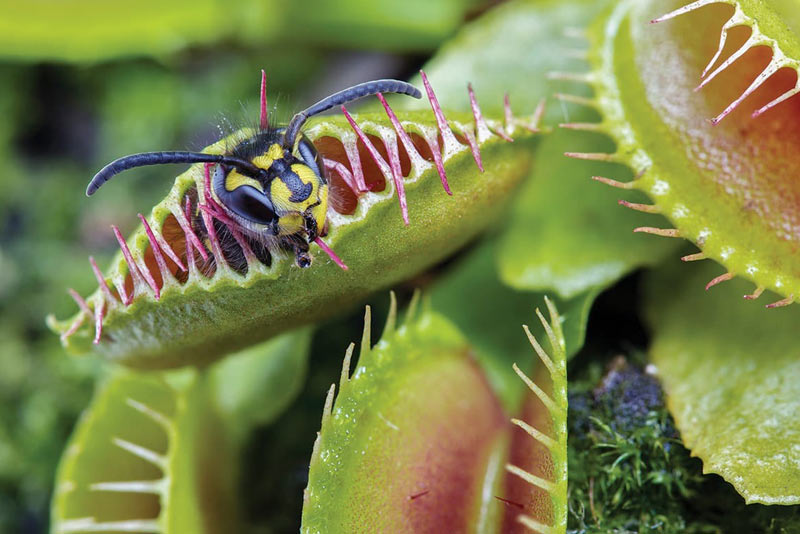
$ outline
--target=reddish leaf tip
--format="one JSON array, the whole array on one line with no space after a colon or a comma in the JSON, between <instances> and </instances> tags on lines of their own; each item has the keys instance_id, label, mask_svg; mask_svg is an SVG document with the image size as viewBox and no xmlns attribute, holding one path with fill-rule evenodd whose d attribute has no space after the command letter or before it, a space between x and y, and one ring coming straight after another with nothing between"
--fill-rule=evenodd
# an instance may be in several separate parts
<instances>
[{"instance_id":1,"label":"reddish leaf tip","mask_svg":"<svg viewBox=\"0 0 800 534\"><path fill-rule=\"evenodd\" d=\"M707 292L711 288L723 282L731 280L735 276L729 272L716 277L706 284L705 288Z\"/></svg>"}]
</instances>

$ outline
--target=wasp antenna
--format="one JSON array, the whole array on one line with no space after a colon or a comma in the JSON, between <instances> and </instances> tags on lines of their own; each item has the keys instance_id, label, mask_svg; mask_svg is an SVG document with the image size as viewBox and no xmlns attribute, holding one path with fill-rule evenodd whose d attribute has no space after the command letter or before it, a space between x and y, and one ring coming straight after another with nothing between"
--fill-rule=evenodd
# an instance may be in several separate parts
<instances>
[{"instance_id":1,"label":"wasp antenna","mask_svg":"<svg viewBox=\"0 0 800 534\"><path fill-rule=\"evenodd\" d=\"M143 166L167 164L221 163L233 166L245 174L252 176L258 174L259 170L255 165L248 161L234 157L211 154L188 152L149 152L126 156L113 161L101 169L93 178L87 187L86 195L91 196L105 183L117 174L129 169Z\"/></svg>"},{"instance_id":2,"label":"wasp antenna","mask_svg":"<svg viewBox=\"0 0 800 534\"><path fill-rule=\"evenodd\" d=\"M380 93L394 93L405 94L418 99L422 96L421 92L414 86L403 81L390 79L383 79L362 83L340 91L323 99L306 109L298 113L294 116L285 130L283 147L291 151L302 126L309 117L316 115L334 107L343 105L363 97Z\"/></svg>"},{"instance_id":3,"label":"wasp antenna","mask_svg":"<svg viewBox=\"0 0 800 534\"><path fill-rule=\"evenodd\" d=\"M131 155L116 159L101 169L93 178L87 187L86 193L88 197L96 192L100 187L115 175L129 169L143 166L176 163L218 162L223 156L198 153L186 152L150 152Z\"/></svg>"}]
</instances>

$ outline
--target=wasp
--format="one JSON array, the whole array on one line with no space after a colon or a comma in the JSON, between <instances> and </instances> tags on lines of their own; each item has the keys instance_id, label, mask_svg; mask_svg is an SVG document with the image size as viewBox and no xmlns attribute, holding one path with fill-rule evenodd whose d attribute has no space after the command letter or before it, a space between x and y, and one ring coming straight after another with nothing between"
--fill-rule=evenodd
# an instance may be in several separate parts
<instances>
[{"instance_id":1,"label":"wasp","mask_svg":"<svg viewBox=\"0 0 800 534\"><path fill-rule=\"evenodd\" d=\"M89 183L86 193L89 197L114 176L126 170L143 166L169 164L214 164L211 188L215 200L248 236L273 251L276 247L294 252L296 266L304 268L311 264L310 243L316 242L326 222L328 202L328 184L322 159L314 145L301 131L308 118L335 107L343 105L366 96L382 93L399 93L421 99L421 91L406 82L390 79L375 80L359 84L340 91L295 114L286 127L270 128L266 120L266 103L262 80L262 111L260 128L255 135L242 141L223 154L210 154L186 151L169 151L138 153L116 159L101 169Z\"/></svg>"}]
</instances>

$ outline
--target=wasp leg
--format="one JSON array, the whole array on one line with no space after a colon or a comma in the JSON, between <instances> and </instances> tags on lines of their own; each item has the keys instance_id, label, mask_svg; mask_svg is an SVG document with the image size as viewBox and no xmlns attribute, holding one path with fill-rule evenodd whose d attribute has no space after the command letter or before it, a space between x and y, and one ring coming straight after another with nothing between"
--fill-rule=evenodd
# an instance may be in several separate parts
<instances>
[{"instance_id":1,"label":"wasp leg","mask_svg":"<svg viewBox=\"0 0 800 534\"><path fill-rule=\"evenodd\" d=\"M298 267L305 268L309 267L311 265L312 261L311 255L307 252L302 252L298 250L296 253L296 263Z\"/></svg>"},{"instance_id":2,"label":"wasp leg","mask_svg":"<svg viewBox=\"0 0 800 534\"><path fill-rule=\"evenodd\" d=\"M312 258L309 252L309 243L303 240L298 240L293 242L293 246L294 250L296 263L298 267L305 268L309 267L312 262Z\"/></svg>"},{"instance_id":3,"label":"wasp leg","mask_svg":"<svg viewBox=\"0 0 800 534\"><path fill-rule=\"evenodd\" d=\"M303 213L303 218L305 223L305 227L309 242L313 242L319 235L319 231L316 220L309 209ZM310 206L312 207L316 206L316 203L314 206Z\"/></svg>"},{"instance_id":4,"label":"wasp leg","mask_svg":"<svg viewBox=\"0 0 800 534\"><path fill-rule=\"evenodd\" d=\"M279 245L282 250L293 252L297 266L304 268L309 267L312 262L312 257L309 251L309 242L300 234L294 234L281 237L279 241Z\"/></svg>"}]
</instances>

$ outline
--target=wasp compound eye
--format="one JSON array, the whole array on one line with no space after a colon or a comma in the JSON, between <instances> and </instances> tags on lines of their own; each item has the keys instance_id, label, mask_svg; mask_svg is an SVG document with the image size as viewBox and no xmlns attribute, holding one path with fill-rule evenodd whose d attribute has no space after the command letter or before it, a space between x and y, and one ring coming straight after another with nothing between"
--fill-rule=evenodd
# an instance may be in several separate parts
<instances>
[{"instance_id":1,"label":"wasp compound eye","mask_svg":"<svg viewBox=\"0 0 800 534\"><path fill-rule=\"evenodd\" d=\"M225 203L226 207L241 217L258 224L269 225L278 220L272 203L267 196L253 187L248 185L242 185L228 193Z\"/></svg>"}]
</instances>

